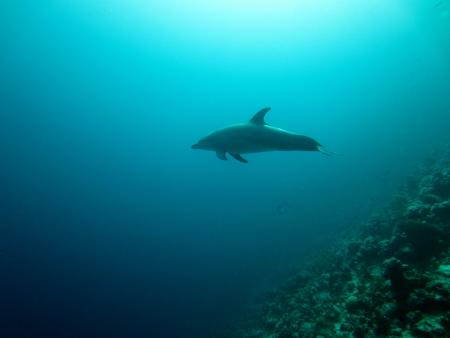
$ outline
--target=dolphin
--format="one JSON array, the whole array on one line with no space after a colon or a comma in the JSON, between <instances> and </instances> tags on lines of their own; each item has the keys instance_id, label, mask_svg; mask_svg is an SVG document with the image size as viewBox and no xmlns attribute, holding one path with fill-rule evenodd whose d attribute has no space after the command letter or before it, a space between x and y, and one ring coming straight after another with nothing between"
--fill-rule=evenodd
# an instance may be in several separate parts
<instances>
[{"instance_id":1,"label":"dolphin","mask_svg":"<svg viewBox=\"0 0 450 338\"><path fill-rule=\"evenodd\" d=\"M241 156L241 154L271 151L317 151L327 155L331 155L331 153L325 150L321 144L309 137L290 132L270 125L265 122L265 116L271 108L266 108L260 109L248 122L233 125L216 130L200 140L190 148L197 149L215 151L218 158L222 160L227 160L227 153L237 160L243 163L249 163L246 159Z\"/></svg>"}]
</instances>

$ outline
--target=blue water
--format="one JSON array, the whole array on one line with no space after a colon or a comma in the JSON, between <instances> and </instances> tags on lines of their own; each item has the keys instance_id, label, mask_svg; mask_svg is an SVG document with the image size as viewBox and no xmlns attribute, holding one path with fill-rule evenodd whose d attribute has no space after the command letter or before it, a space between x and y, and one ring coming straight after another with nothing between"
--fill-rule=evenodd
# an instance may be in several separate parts
<instances>
[{"instance_id":1,"label":"blue water","mask_svg":"<svg viewBox=\"0 0 450 338\"><path fill-rule=\"evenodd\" d=\"M384 205L415 167L434 150L450 142L450 5L449 1L328 1L210 1L202 0L180 1L49 1L8 1L0 4L1 33L0 126L0 337L212 337L226 331L260 292L281 282L294 267L332 240L337 233L366 219L371 212ZM274 125L313 137L337 154L328 158L318 153L263 153L246 156L250 164L218 160L212 152L193 151L190 146L213 129L247 120L265 105L273 107L266 120Z\"/></svg>"}]
</instances>

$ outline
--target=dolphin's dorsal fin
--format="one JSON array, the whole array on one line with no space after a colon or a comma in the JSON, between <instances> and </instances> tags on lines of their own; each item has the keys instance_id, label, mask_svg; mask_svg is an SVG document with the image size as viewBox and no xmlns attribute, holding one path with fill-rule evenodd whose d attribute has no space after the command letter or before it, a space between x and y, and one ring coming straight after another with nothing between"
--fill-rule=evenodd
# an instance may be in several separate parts
<instances>
[{"instance_id":1,"label":"dolphin's dorsal fin","mask_svg":"<svg viewBox=\"0 0 450 338\"><path fill-rule=\"evenodd\" d=\"M266 123L264 119L267 112L272 108L268 107L262 109L255 114L250 121L252 123L258 125L266 125Z\"/></svg>"}]
</instances>

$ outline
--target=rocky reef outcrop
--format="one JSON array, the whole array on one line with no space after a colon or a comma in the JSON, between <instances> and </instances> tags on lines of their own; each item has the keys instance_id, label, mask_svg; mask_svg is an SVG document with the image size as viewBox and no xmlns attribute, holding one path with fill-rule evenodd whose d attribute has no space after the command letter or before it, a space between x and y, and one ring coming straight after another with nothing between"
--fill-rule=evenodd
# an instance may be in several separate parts
<instances>
[{"instance_id":1,"label":"rocky reef outcrop","mask_svg":"<svg viewBox=\"0 0 450 338\"><path fill-rule=\"evenodd\" d=\"M329 249L300 270L280 288L268 294L250 323L235 336L251 338L263 337L270 338L310 337L314 338L335 337L450 337L450 155L443 158L430 160L414 177L410 178L405 186L393 199L391 204L360 227L351 231Z\"/></svg>"}]
</instances>

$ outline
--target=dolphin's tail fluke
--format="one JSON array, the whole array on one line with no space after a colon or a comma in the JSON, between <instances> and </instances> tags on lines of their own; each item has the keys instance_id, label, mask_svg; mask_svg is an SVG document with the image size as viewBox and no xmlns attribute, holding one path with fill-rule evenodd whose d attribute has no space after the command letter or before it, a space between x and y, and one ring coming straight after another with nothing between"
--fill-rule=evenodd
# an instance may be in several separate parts
<instances>
[{"instance_id":1,"label":"dolphin's tail fluke","mask_svg":"<svg viewBox=\"0 0 450 338\"><path fill-rule=\"evenodd\" d=\"M335 152L329 151L322 146L320 145L318 146L317 147L317 151L318 151L325 155L329 156L337 154Z\"/></svg>"}]
</instances>

